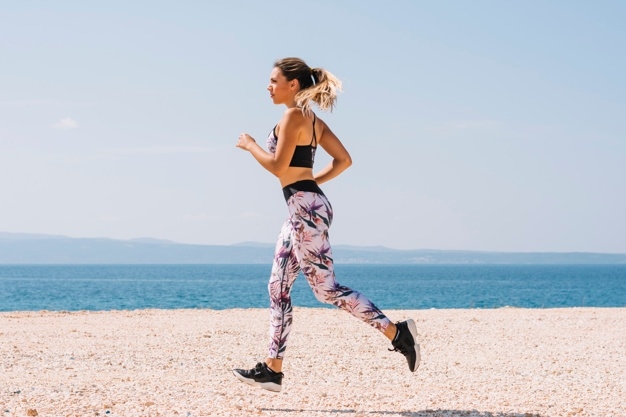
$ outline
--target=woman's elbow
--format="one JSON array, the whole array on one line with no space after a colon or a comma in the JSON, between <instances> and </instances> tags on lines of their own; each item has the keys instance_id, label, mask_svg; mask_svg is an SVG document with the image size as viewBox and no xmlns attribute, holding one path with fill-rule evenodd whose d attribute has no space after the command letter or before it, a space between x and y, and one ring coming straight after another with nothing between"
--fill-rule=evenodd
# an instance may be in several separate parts
<instances>
[{"instance_id":1,"label":"woman's elbow","mask_svg":"<svg viewBox=\"0 0 626 417\"><path fill-rule=\"evenodd\" d=\"M349 154L346 157L342 158L340 162L341 164L344 168L345 169L349 168L352 164L352 159Z\"/></svg>"},{"instance_id":2,"label":"woman's elbow","mask_svg":"<svg viewBox=\"0 0 626 417\"><path fill-rule=\"evenodd\" d=\"M282 177L287 171L288 170L288 166L280 167L276 166L275 165L271 171L272 173L273 174L278 178Z\"/></svg>"}]
</instances>

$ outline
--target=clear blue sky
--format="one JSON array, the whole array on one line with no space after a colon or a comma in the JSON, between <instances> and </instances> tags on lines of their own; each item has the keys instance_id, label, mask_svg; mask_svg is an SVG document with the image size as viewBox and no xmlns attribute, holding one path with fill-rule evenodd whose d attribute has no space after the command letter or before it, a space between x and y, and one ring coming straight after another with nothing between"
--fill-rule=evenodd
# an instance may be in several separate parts
<instances>
[{"instance_id":1,"label":"clear blue sky","mask_svg":"<svg viewBox=\"0 0 626 417\"><path fill-rule=\"evenodd\" d=\"M152 237L188 243L229 244L245 241L273 242L287 213L278 181L235 145L239 133L248 132L261 143L285 110L272 104L265 89L274 59L299 55L312 66L327 68L345 83L335 113L322 115L352 153L354 164L345 174L323 187L336 211L330 239L336 244L377 245L407 249L423 248L510 251L567 251L626 252L626 1L427 2L321 1L314 2L198 1L18 2L0 0L0 231L124 239ZM319 155L317 169L329 160Z\"/></svg>"}]
</instances>

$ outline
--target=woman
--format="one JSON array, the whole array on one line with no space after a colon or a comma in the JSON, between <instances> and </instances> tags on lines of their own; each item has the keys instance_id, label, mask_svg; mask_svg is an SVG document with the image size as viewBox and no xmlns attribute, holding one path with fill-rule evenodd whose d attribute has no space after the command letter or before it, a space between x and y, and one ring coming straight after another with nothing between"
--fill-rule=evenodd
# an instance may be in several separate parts
<instances>
[{"instance_id":1,"label":"woman","mask_svg":"<svg viewBox=\"0 0 626 417\"><path fill-rule=\"evenodd\" d=\"M278 238L269 285L270 303L270 345L267 359L250 370L234 369L234 374L242 381L275 392L280 391L283 377L282 363L292 322L291 287L301 270L318 300L341 308L377 329L392 341L393 350L404 353L412 373L418 367L420 358L416 327L412 319L394 324L369 300L359 292L338 284L335 278L331 249L328 239L328 230L333 218L331 205L319 185L337 176L351 165L350 155L329 127L311 111L310 105L313 101L322 110L332 110L342 83L330 73L320 68L311 68L300 58L285 58L276 62L270 76L269 92L274 104L285 105L287 109L280 121L270 133L267 141L268 153L263 149L246 132L240 135L236 146L251 153L261 166L277 177L281 184L289 213ZM333 159L329 165L314 175L312 170L316 149L319 144Z\"/></svg>"}]
</instances>

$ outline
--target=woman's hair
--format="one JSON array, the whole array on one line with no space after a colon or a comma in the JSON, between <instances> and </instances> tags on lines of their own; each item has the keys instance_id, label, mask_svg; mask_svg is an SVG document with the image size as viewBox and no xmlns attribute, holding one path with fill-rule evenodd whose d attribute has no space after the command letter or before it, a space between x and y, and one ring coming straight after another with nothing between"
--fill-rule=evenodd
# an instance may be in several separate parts
<instances>
[{"instance_id":1,"label":"woman's hair","mask_svg":"<svg viewBox=\"0 0 626 417\"><path fill-rule=\"evenodd\" d=\"M329 72L321 68L310 68L302 59L294 57L289 57L278 60L274 63L274 67L279 68L288 81L295 79L299 81L300 90L295 97L297 105L302 108L304 114L310 113L310 101L314 102L323 110L328 110L332 111L336 102L338 93L342 88L341 81Z\"/></svg>"}]
</instances>

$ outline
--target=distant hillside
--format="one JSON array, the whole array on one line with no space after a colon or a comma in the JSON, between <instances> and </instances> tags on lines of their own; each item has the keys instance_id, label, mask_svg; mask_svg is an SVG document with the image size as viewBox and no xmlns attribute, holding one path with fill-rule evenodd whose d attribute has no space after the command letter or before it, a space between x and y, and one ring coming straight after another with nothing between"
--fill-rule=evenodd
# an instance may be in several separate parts
<instances>
[{"instance_id":1,"label":"distant hillside","mask_svg":"<svg viewBox=\"0 0 626 417\"><path fill-rule=\"evenodd\" d=\"M145 238L126 240L117 240L101 238L71 238L62 236L6 233L0 232L0 264L229 264L272 263L274 244L248 242L231 245L199 245L183 244L164 240ZM398 250L382 247L367 247L335 245L333 249L335 261L339 263L402 264L626 264L626 254L586 253L529 253L429 250Z\"/></svg>"}]
</instances>

